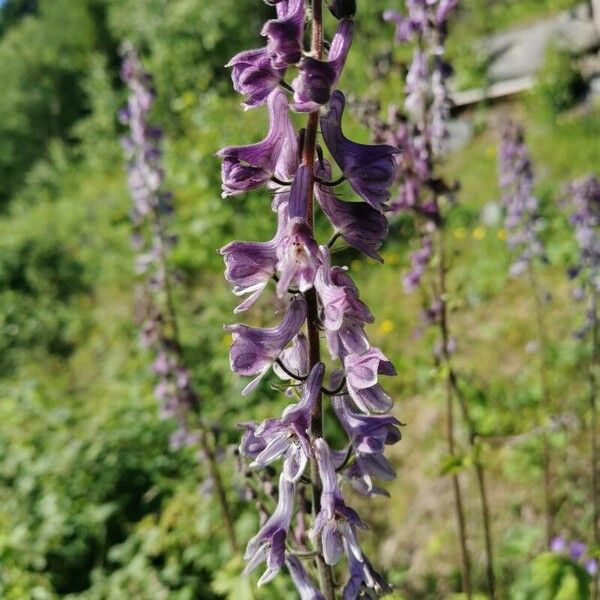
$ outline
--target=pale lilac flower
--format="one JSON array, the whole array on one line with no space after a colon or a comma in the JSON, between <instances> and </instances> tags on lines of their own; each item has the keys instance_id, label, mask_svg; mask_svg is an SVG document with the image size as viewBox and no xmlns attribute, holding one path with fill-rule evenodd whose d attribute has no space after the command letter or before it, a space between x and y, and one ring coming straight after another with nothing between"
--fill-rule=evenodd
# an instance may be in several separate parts
<instances>
[{"instance_id":1,"label":"pale lilac flower","mask_svg":"<svg viewBox=\"0 0 600 600\"><path fill-rule=\"evenodd\" d=\"M288 556L286 559L286 564L290 574L300 596L300 600L324 600L324 597L312 581L306 572L299 559L293 556Z\"/></svg>"},{"instance_id":2,"label":"pale lilac flower","mask_svg":"<svg viewBox=\"0 0 600 600\"><path fill-rule=\"evenodd\" d=\"M248 543L244 557L247 563L244 573L248 574L255 570L262 562L266 561L267 568L259 580L258 585L260 586L272 580L277 574L285 562L285 543L293 511L293 504L294 484L290 482L282 475L279 481L279 497L276 510L259 531Z\"/></svg>"}]
</instances>

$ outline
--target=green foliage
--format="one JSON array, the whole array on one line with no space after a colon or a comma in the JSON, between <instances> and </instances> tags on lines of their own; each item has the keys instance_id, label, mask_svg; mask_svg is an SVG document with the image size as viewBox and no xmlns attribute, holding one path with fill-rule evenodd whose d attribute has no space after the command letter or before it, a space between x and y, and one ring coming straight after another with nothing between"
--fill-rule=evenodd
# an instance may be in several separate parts
<instances>
[{"instance_id":1,"label":"green foliage","mask_svg":"<svg viewBox=\"0 0 600 600\"><path fill-rule=\"evenodd\" d=\"M583 95L585 91L585 84L579 71L574 67L572 55L567 51L551 46L547 51L544 64L539 74L534 93L534 101L552 117L572 107Z\"/></svg>"}]
</instances>

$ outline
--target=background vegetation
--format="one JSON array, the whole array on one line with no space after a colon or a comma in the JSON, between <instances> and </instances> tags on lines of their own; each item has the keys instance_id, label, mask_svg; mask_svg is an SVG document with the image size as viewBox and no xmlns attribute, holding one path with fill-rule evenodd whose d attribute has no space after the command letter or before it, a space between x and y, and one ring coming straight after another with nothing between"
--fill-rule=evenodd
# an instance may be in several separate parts
<instances>
[{"instance_id":1,"label":"background vegetation","mask_svg":"<svg viewBox=\"0 0 600 600\"><path fill-rule=\"evenodd\" d=\"M230 559L202 468L191 451L174 454L167 449L172 424L158 420L147 356L138 344L128 209L116 112L125 100L118 77L117 44L126 37L140 48L160 92L154 117L167 131L166 168L178 211L174 228L182 240L173 259L185 278L177 303L184 322L185 350L197 385L223 447L237 443L236 422L272 414L277 397L267 386L247 399L240 395L241 382L229 374L224 322L231 322L233 303L216 249L232 239L269 239L273 225L263 218L266 200L259 193L222 201L216 148L262 136L266 116L259 110L240 117L239 98L232 96L225 62L237 51L255 45L268 7L258 0L8 0L0 8L0 596L9 600L102 599L291 598L285 580L257 595L239 577L240 557ZM591 521L586 451L584 372L586 349L570 335L582 320L583 309L572 302L565 272L575 250L560 199L564 182L600 167L600 113L592 103L570 107L575 98L560 96L548 112L537 110L540 101L554 98L552 68L560 70L562 57L553 59L536 98L475 110L476 135L467 147L447 158L447 176L461 181L460 207L453 213L451 289L459 370L466 376L479 430L501 442L485 446L484 459L491 472L492 507L502 598L555 598L538 590L564 589L563 599L581 598L572 580L584 576L575 564L542 553L543 548L540 440L530 432L541 393L537 377L532 302L524 283L506 279L508 260L501 223L495 218L497 122L507 114L525 119L539 179L551 263L540 276L549 293L551 388L555 411L564 423L552 437L557 466L555 477L559 529L568 539L588 539ZM394 224L377 280L370 276L367 262L348 251L339 258L351 266L366 301L378 319L370 332L398 367L395 413L406 425L403 442L392 451L400 478L390 485L392 500L371 501L362 508L372 530L364 541L405 598L448 598L459 578L443 428L442 390L430 356L433 339L419 331L419 297L405 296L400 282L410 248L411 224L403 219ZM398 0L360 0L356 43L340 87L390 103L402 103L403 51L391 50L392 30L379 19L384 8L403 4ZM567 0L466 0L449 47L465 78L480 69L472 44L478 37L574 4ZM256 528L256 516L243 497L241 480L229 455L223 460L242 540ZM477 576L483 589L479 511L472 509L471 533ZM369 135L354 119L352 133L366 141Z\"/></svg>"}]
</instances>

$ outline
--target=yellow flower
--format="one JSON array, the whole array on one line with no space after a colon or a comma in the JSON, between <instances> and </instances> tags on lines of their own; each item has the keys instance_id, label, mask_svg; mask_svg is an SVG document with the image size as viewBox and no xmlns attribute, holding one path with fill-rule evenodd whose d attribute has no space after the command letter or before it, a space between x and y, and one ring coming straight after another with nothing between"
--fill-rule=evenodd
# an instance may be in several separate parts
<instances>
[{"instance_id":1,"label":"yellow flower","mask_svg":"<svg viewBox=\"0 0 600 600\"><path fill-rule=\"evenodd\" d=\"M394 330L395 326L394 322L388 319L382 321L378 329L379 334L383 335L391 333Z\"/></svg>"},{"instance_id":2,"label":"yellow flower","mask_svg":"<svg viewBox=\"0 0 600 600\"><path fill-rule=\"evenodd\" d=\"M486 236L486 232L485 228L481 227L477 227L473 230L472 235L475 240L481 240L485 238Z\"/></svg>"},{"instance_id":3,"label":"yellow flower","mask_svg":"<svg viewBox=\"0 0 600 600\"><path fill-rule=\"evenodd\" d=\"M466 229L462 227L459 227L454 230L454 237L458 240L462 240L466 238L467 233Z\"/></svg>"},{"instance_id":4,"label":"yellow flower","mask_svg":"<svg viewBox=\"0 0 600 600\"><path fill-rule=\"evenodd\" d=\"M497 231L497 238L502 241L505 241L507 238L507 233L505 229L502 228Z\"/></svg>"}]
</instances>

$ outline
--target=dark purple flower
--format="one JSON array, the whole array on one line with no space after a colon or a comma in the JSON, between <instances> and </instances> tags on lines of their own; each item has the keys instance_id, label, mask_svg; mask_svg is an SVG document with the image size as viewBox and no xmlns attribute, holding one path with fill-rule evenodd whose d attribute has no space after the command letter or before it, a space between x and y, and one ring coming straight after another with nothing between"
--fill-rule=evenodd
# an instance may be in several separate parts
<instances>
[{"instance_id":1,"label":"dark purple flower","mask_svg":"<svg viewBox=\"0 0 600 600\"><path fill-rule=\"evenodd\" d=\"M290 0L278 4L277 8L280 18L267 21L260 34L268 38L267 50L272 66L276 69L284 69L288 66L299 62L302 56L302 41L304 30L305 0Z\"/></svg>"},{"instance_id":2,"label":"dark purple flower","mask_svg":"<svg viewBox=\"0 0 600 600\"><path fill-rule=\"evenodd\" d=\"M289 117L287 99L284 93L280 91L274 91L269 97L269 109L270 125L267 137L262 141L252 145L236 147L230 146L218 151L217 156L223 159L222 170L223 197L239 194L259 187L267 183L274 175L280 179L287 180L295 173L298 163L298 153L296 133L293 125Z\"/></svg>"},{"instance_id":3,"label":"dark purple flower","mask_svg":"<svg viewBox=\"0 0 600 600\"><path fill-rule=\"evenodd\" d=\"M356 202L344 201L337 198L330 187L318 183L315 187L315 194L318 202L337 233L351 246L368 256L382 262L381 256L377 252L382 245L388 231L388 223L386 218L377 210L365 202ZM323 163L316 162L316 176L325 181L329 181L331 177L331 168L324 159Z\"/></svg>"},{"instance_id":4,"label":"dark purple flower","mask_svg":"<svg viewBox=\"0 0 600 600\"><path fill-rule=\"evenodd\" d=\"M320 119L322 133L326 146L355 192L375 208L381 211L385 210L385 204L390 196L390 187L393 182L395 171L394 155L399 152L396 148L386 145L366 145L353 142L347 139L342 132L341 121L345 105L345 97L341 92L337 91L332 94L328 112Z\"/></svg>"},{"instance_id":5,"label":"dark purple flower","mask_svg":"<svg viewBox=\"0 0 600 600\"><path fill-rule=\"evenodd\" d=\"M380 413L387 412L392 408L392 400L383 390L378 383L378 375L381 374L390 376L397 375L393 366L379 348L372 348L361 355L349 354L344 359L344 365L348 390L353 400L361 411L368 413L372 411Z\"/></svg>"},{"instance_id":6,"label":"dark purple flower","mask_svg":"<svg viewBox=\"0 0 600 600\"><path fill-rule=\"evenodd\" d=\"M266 101L271 92L277 88L285 73L285 68L278 69L273 67L267 48L241 52L231 59L226 66L232 68L232 77L234 89L239 93L247 97L244 105L247 109L261 105Z\"/></svg>"},{"instance_id":7,"label":"dark purple flower","mask_svg":"<svg viewBox=\"0 0 600 600\"><path fill-rule=\"evenodd\" d=\"M240 324L225 326L225 331L232 333L233 339L230 354L230 362L232 371L241 375L256 375L257 377L244 389L243 393L248 393L255 387L288 344L299 332L306 318L306 303L302 297L295 297L290 303L282 323L277 327L262 329Z\"/></svg>"},{"instance_id":8,"label":"dark purple flower","mask_svg":"<svg viewBox=\"0 0 600 600\"><path fill-rule=\"evenodd\" d=\"M295 585L300 597L300 600L325 600L324 597L307 574L299 559L294 556L288 556L286 559L286 563L291 577Z\"/></svg>"},{"instance_id":9,"label":"dark purple flower","mask_svg":"<svg viewBox=\"0 0 600 600\"><path fill-rule=\"evenodd\" d=\"M411 267L408 273L406 273L403 280L405 290L408 294L413 291L419 286L433 255L433 240L430 232L425 232L421 237L421 245L419 249L411 253L410 258Z\"/></svg>"},{"instance_id":10,"label":"dark purple flower","mask_svg":"<svg viewBox=\"0 0 600 600\"><path fill-rule=\"evenodd\" d=\"M569 553L572 559L572 560L576 561L580 560L585 553L587 548L585 544L582 542L576 540L571 542L569 546Z\"/></svg>"},{"instance_id":11,"label":"dark purple flower","mask_svg":"<svg viewBox=\"0 0 600 600\"><path fill-rule=\"evenodd\" d=\"M355 556L345 542L345 550L348 557L349 569L349 578L342 592L342 600L357 600L363 587L374 590L378 587L364 558Z\"/></svg>"},{"instance_id":12,"label":"dark purple flower","mask_svg":"<svg viewBox=\"0 0 600 600\"><path fill-rule=\"evenodd\" d=\"M312 453L310 446L309 432L311 417L315 403L321 391L325 366L319 362L312 370L304 386L302 398L299 403L288 406L283 413L281 419L270 419L265 421L252 433L253 437L264 440L264 449L254 459L250 467L264 467L278 459L283 457L283 475L288 481L295 482L302 476Z\"/></svg>"},{"instance_id":13,"label":"dark purple flower","mask_svg":"<svg viewBox=\"0 0 600 600\"><path fill-rule=\"evenodd\" d=\"M354 25L353 21L344 20L339 23L335 36L332 41L327 61L321 61L311 57L304 57L299 66L299 76L291 83L294 90L294 101L291 108L298 112L314 112L329 101L332 91L342 72L352 40Z\"/></svg>"},{"instance_id":14,"label":"dark purple flower","mask_svg":"<svg viewBox=\"0 0 600 600\"><path fill-rule=\"evenodd\" d=\"M329 9L334 16L338 19L349 19L353 18L356 12L356 0L332 0L328 4Z\"/></svg>"},{"instance_id":15,"label":"dark purple flower","mask_svg":"<svg viewBox=\"0 0 600 600\"><path fill-rule=\"evenodd\" d=\"M279 497L276 509L257 534L248 543L244 557L247 563L244 573L248 574L255 570L262 562L267 561L267 568L259 580L259 586L269 582L275 577L285 562L285 542L293 511L294 484L286 480L282 474L279 481Z\"/></svg>"},{"instance_id":16,"label":"dark purple flower","mask_svg":"<svg viewBox=\"0 0 600 600\"><path fill-rule=\"evenodd\" d=\"M347 546L349 555L354 555L358 560L362 559L362 553L356 535L356 527L365 528L357 513L346 505L338 485L333 459L329 447L324 439L318 437L313 444L323 489L321 499L321 509L315 520L312 536L321 536L324 560L327 564L334 565L339 561L344 551L344 542Z\"/></svg>"},{"instance_id":17,"label":"dark purple flower","mask_svg":"<svg viewBox=\"0 0 600 600\"><path fill-rule=\"evenodd\" d=\"M321 246L322 265L317 274L315 284L320 302L322 323L326 333L330 353L333 358L342 358L349 353L362 353L369 349L369 343L364 331L364 324L373 322L373 317L367 307L359 298L359 291L344 269L337 267L331 267L328 247Z\"/></svg>"}]
</instances>

